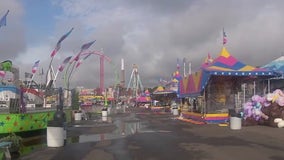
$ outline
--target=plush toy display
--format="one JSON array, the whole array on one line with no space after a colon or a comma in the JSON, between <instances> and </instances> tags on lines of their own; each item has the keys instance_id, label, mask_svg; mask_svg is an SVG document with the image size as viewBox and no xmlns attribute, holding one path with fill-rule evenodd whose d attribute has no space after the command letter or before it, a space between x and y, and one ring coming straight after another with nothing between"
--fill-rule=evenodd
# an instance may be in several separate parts
<instances>
[{"instance_id":1,"label":"plush toy display","mask_svg":"<svg viewBox=\"0 0 284 160\"><path fill-rule=\"evenodd\" d=\"M250 100L243 105L243 109L244 113L243 118L244 116L244 124L247 125L254 125L258 124L263 125L267 125L273 127L283 128L284 126L284 94L279 88L272 93L267 94L266 96L262 97L258 95L254 95Z\"/></svg>"},{"instance_id":2,"label":"plush toy display","mask_svg":"<svg viewBox=\"0 0 284 160\"><path fill-rule=\"evenodd\" d=\"M278 128L283 128L284 126L284 120L281 118L275 118L274 121L274 123L276 123Z\"/></svg>"}]
</instances>

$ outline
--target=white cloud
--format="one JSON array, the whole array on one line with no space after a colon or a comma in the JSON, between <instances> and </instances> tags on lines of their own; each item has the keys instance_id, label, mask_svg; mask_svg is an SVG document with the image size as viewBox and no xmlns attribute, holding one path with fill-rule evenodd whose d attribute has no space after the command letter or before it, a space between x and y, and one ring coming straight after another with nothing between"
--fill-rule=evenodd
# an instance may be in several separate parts
<instances>
[{"instance_id":1,"label":"white cloud","mask_svg":"<svg viewBox=\"0 0 284 160\"><path fill-rule=\"evenodd\" d=\"M10 16L12 23L19 23L17 27L5 27L5 33L1 28L0 33L8 38L0 38L0 44L1 52L10 53L18 57L14 60L26 69L36 58L43 58L44 64L48 65L50 51L54 46L60 36L74 26L74 32L65 40L60 53L56 56L55 65L60 63L66 56L76 54L83 43L96 39L96 44L90 49L95 50L103 49L105 54L110 57L116 66L120 66L120 59L125 58L127 74L126 78L128 82L133 63L137 64L142 78L143 85L151 87L158 84L158 77L170 76L175 69L177 58L181 59L185 57L192 62L193 71L198 69L208 52L213 56L217 56L221 50L221 40L222 28L224 27L228 36L228 42L227 49L237 58L246 63L257 66L265 64L277 57L283 52L282 43L284 39L282 29L284 12L281 7L284 2L278 1L269 2L254 0L250 1L242 0L238 1L230 0L213 1L209 0L198 0L194 1L182 0L174 1L170 0L156 1L147 0L143 1L133 0L102 1L98 0L65 0L59 1L51 0L55 6L62 8L62 14L56 16L54 35L49 35L48 42L35 46L25 43L25 31L20 23L21 15L29 9L23 8L18 1L9 1L9 5L19 10L15 16ZM95 87L99 85L99 56L92 56L76 71L72 77L71 85L86 85L86 87ZM105 62L105 86L113 84L114 78L114 68ZM0 13L4 11L8 4L1 2ZM10 58L6 55L2 55L1 59ZM13 43L15 47L5 47Z\"/></svg>"}]
</instances>

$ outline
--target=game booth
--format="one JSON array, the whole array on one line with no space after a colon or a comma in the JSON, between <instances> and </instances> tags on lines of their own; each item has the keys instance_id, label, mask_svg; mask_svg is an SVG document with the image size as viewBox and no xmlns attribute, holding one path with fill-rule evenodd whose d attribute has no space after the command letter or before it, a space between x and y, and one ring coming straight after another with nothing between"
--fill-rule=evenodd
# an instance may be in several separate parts
<instances>
[{"instance_id":1,"label":"game booth","mask_svg":"<svg viewBox=\"0 0 284 160\"><path fill-rule=\"evenodd\" d=\"M176 92L172 90L166 89L162 86L160 86L151 94L151 98L153 101L153 103L150 110L158 112L159 111L170 111L170 109L171 101L177 98L177 94Z\"/></svg>"},{"instance_id":2,"label":"game booth","mask_svg":"<svg viewBox=\"0 0 284 160\"><path fill-rule=\"evenodd\" d=\"M189 105L188 110L182 112L180 118L187 121L197 124L216 123L223 123L228 122L230 115L234 113L238 113L242 108L242 104L254 95L257 94L263 94L268 83L264 83L263 79L268 79L274 77L279 76L279 73L267 69L250 66L241 62L230 54L225 47L223 47L218 57L213 60L207 57L205 62L198 71L186 77L183 77L180 81L179 96L182 98L187 98Z\"/></svg>"},{"instance_id":3,"label":"game booth","mask_svg":"<svg viewBox=\"0 0 284 160\"><path fill-rule=\"evenodd\" d=\"M263 66L261 67L263 68L275 71L280 73L282 75L278 77L269 78L271 79L266 80L268 84L267 93L272 92L277 89L279 89L283 90L284 88L284 56L282 56L274 60Z\"/></svg>"}]
</instances>

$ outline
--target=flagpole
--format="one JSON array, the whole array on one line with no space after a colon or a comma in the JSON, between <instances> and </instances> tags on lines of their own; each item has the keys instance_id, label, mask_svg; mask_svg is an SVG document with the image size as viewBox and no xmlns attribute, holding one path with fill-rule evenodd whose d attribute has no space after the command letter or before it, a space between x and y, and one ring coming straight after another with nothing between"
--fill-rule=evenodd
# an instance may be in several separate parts
<instances>
[{"instance_id":1,"label":"flagpole","mask_svg":"<svg viewBox=\"0 0 284 160\"><path fill-rule=\"evenodd\" d=\"M86 53L81 53L80 56L87 55L85 57L81 59L81 62L80 60L76 61L74 61L73 65L68 77L68 89L69 87L70 80L74 74L76 70L74 70L75 68L76 66L76 68L80 66L80 64L84 61L82 60L86 60L92 53L93 55L93 52L84 52ZM77 65L76 63L77 61Z\"/></svg>"},{"instance_id":2,"label":"flagpole","mask_svg":"<svg viewBox=\"0 0 284 160\"><path fill-rule=\"evenodd\" d=\"M29 89L34 77L34 74L32 74L31 80L29 82L27 86L27 90ZM28 91L26 91L26 92L27 92Z\"/></svg>"},{"instance_id":3,"label":"flagpole","mask_svg":"<svg viewBox=\"0 0 284 160\"><path fill-rule=\"evenodd\" d=\"M47 76L51 76L52 77L51 73L49 72L51 72L51 68L54 57L52 57L50 62L49 65L46 76L46 86L47 86L49 82L48 83L48 79L49 77Z\"/></svg>"},{"instance_id":4,"label":"flagpole","mask_svg":"<svg viewBox=\"0 0 284 160\"><path fill-rule=\"evenodd\" d=\"M51 59L47 73L46 78L46 85L48 82L48 73L52 72L51 71L52 64L53 60L54 57L61 47L61 42L65 39L70 35L74 28L72 26L71 30L62 36L61 37L58 41L55 48L54 49L51 54Z\"/></svg>"},{"instance_id":5,"label":"flagpole","mask_svg":"<svg viewBox=\"0 0 284 160\"><path fill-rule=\"evenodd\" d=\"M51 68L52 72L51 73L53 78L52 81L53 79L53 84L56 89L56 86L55 81L56 81L53 67L51 65Z\"/></svg>"},{"instance_id":6,"label":"flagpole","mask_svg":"<svg viewBox=\"0 0 284 160\"><path fill-rule=\"evenodd\" d=\"M184 57L183 65L183 69L184 77L187 77L186 72L186 59Z\"/></svg>"},{"instance_id":7,"label":"flagpole","mask_svg":"<svg viewBox=\"0 0 284 160\"><path fill-rule=\"evenodd\" d=\"M223 29L223 35L222 33L223 37L223 48L227 42L227 37L226 33L224 29L224 26Z\"/></svg>"},{"instance_id":8,"label":"flagpole","mask_svg":"<svg viewBox=\"0 0 284 160\"><path fill-rule=\"evenodd\" d=\"M57 76L59 72L59 71L58 69L54 77L54 81L56 81Z\"/></svg>"},{"instance_id":9,"label":"flagpole","mask_svg":"<svg viewBox=\"0 0 284 160\"><path fill-rule=\"evenodd\" d=\"M63 76L65 87L68 91L68 89L67 86L68 88L67 84L68 86L67 81L67 74L71 65L73 62L69 63L65 71L64 78Z\"/></svg>"},{"instance_id":10,"label":"flagpole","mask_svg":"<svg viewBox=\"0 0 284 160\"><path fill-rule=\"evenodd\" d=\"M68 76L68 82L67 80L68 84L68 91L70 86L70 81L72 73L74 70L76 62L73 62L73 65L71 70Z\"/></svg>"},{"instance_id":11,"label":"flagpole","mask_svg":"<svg viewBox=\"0 0 284 160\"><path fill-rule=\"evenodd\" d=\"M96 40L89 42L82 45L81 48L80 52L78 53L68 66L65 73L64 78L65 86L69 91L69 86L71 75L74 69L76 62L80 60L79 59L82 53L86 50L90 48L96 41ZM73 63L72 69L71 70L67 78L67 74L72 63Z\"/></svg>"},{"instance_id":12,"label":"flagpole","mask_svg":"<svg viewBox=\"0 0 284 160\"><path fill-rule=\"evenodd\" d=\"M41 83L40 86L41 92L43 88L42 87L43 81L43 77L44 73L43 72L43 67L40 74Z\"/></svg>"},{"instance_id":13,"label":"flagpole","mask_svg":"<svg viewBox=\"0 0 284 160\"><path fill-rule=\"evenodd\" d=\"M189 62L189 70L188 74L191 75L192 69L191 62Z\"/></svg>"}]
</instances>

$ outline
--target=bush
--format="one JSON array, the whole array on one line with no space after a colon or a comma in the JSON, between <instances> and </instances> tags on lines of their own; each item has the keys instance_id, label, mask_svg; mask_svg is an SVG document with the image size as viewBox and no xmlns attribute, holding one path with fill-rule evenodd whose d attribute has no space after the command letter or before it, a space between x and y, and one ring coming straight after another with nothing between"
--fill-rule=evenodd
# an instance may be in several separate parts
<instances>
[{"instance_id":1,"label":"bush","mask_svg":"<svg viewBox=\"0 0 284 160\"><path fill-rule=\"evenodd\" d=\"M23 141L21 137L16 135L15 133L10 133L9 135L0 139L0 142L12 142L10 149L9 147L10 152L18 152L23 145L22 141L23 143Z\"/></svg>"}]
</instances>

